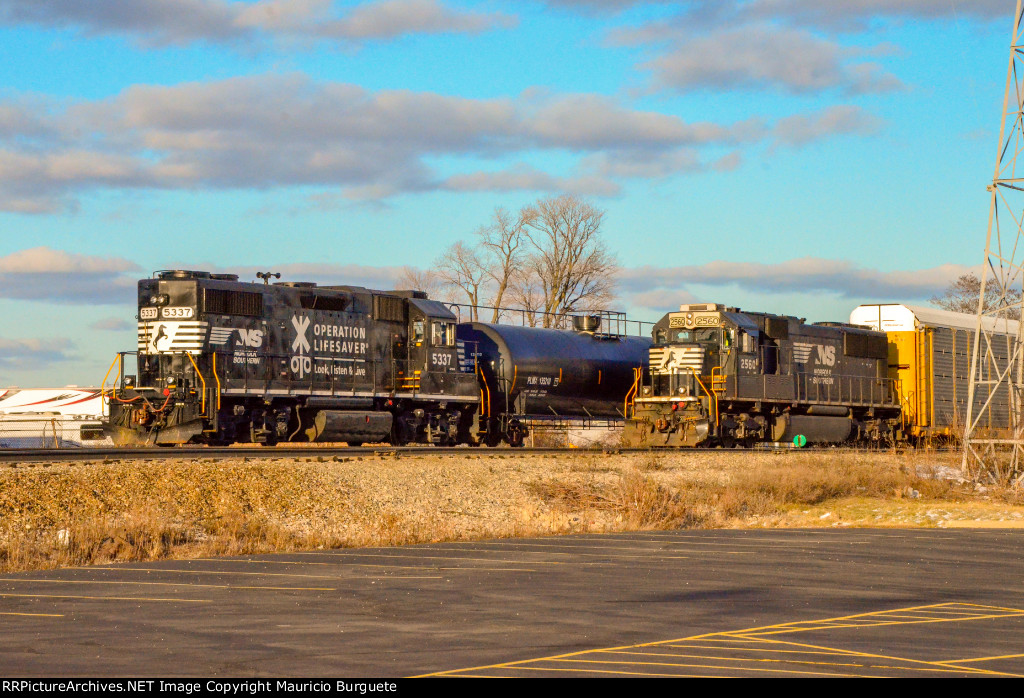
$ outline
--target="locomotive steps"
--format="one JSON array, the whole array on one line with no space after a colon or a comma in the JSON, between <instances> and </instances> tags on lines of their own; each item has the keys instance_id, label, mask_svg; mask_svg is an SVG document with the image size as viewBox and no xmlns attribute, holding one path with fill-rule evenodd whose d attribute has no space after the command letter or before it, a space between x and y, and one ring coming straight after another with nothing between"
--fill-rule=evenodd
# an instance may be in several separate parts
<instances>
[{"instance_id":1,"label":"locomotive steps","mask_svg":"<svg viewBox=\"0 0 1024 698\"><path fill-rule=\"evenodd\" d=\"M981 487L956 479L959 454L847 452L769 454L753 452L561 453L538 454L516 450L411 453L392 451L342 454L314 448L299 456L264 450L268 458L212 453L185 456L171 450L169 458L156 460L121 451L117 459L96 457L87 462L26 461L0 469L0 566L6 570L102 563L118 560L176 558L339 547L372 546L529 535L677 528L769 527L1011 525L1024 520L1024 500L1019 492Z\"/></svg>"}]
</instances>

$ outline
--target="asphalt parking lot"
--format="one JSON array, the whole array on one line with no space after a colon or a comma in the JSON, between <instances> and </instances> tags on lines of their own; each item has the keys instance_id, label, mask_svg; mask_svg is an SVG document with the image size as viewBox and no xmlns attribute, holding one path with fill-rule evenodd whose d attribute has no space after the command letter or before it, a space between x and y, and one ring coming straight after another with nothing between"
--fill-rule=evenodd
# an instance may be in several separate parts
<instances>
[{"instance_id":1,"label":"asphalt parking lot","mask_svg":"<svg viewBox=\"0 0 1024 698\"><path fill-rule=\"evenodd\" d=\"M1024 675L1024 557L1020 554L1024 531L827 529L752 531L684 531L499 540L106 566L4 575L0 580L0 672L5 677L52 676L430 676L919 676Z\"/></svg>"}]
</instances>

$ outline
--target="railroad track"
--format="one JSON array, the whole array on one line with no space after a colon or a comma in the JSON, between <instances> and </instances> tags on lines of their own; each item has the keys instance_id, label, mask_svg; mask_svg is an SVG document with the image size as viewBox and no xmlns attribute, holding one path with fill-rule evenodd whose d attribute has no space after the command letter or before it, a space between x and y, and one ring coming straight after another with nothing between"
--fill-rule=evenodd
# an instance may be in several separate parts
<instances>
[{"instance_id":1,"label":"railroad track","mask_svg":"<svg viewBox=\"0 0 1024 698\"><path fill-rule=\"evenodd\" d=\"M732 453L739 455L768 451L780 453L803 452L826 453L851 452L868 452L863 448L793 448L788 446L780 448L735 449L712 448L660 449L607 447L603 448L487 448L419 446L333 447L287 446L265 447L216 447L196 446L174 447L71 448L57 449L0 449L0 463L13 467L20 463L57 462L102 462L124 460L166 460L194 458L229 459L332 459L342 457L368 457L381 456L394 457L426 455L443 456L459 455L490 458L555 455L609 455L635 453L667 454L674 453ZM872 452L890 452L890 449L876 449Z\"/></svg>"}]
</instances>

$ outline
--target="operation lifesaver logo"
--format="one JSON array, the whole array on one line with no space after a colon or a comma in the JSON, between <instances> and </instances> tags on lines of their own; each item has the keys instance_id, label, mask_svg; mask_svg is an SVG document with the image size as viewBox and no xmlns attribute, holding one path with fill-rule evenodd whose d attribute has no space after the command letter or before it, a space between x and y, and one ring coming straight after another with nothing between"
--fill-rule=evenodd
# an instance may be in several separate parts
<instances>
[{"instance_id":1,"label":"operation lifesaver logo","mask_svg":"<svg viewBox=\"0 0 1024 698\"><path fill-rule=\"evenodd\" d=\"M322 357L312 355L327 354L357 361L368 353L369 344L366 340L366 326L351 324L332 324L322 323L312 324L309 316L294 315L291 320L296 335L291 345L293 353L290 362L291 371L300 379L313 370L312 361ZM318 371L318 373L333 373L337 375L364 375L365 369L359 370L337 368L331 371ZM312 333L312 339L307 335Z\"/></svg>"}]
</instances>

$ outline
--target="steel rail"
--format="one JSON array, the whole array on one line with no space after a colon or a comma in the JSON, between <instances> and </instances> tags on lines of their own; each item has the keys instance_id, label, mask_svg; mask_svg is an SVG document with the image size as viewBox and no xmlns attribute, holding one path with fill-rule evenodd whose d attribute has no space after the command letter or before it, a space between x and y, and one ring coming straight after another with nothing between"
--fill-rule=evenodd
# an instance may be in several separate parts
<instances>
[{"instance_id":1,"label":"steel rail","mask_svg":"<svg viewBox=\"0 0 1024 698\"><path fill-rule=\"evenodd\" d=\"M201 446L37 449L0 449L0 462L12 466L19 463L56 462L96 462L111 463L130 460L166 460L195 458L210 459L319 459L330 460L347 457L458 456L480 458L504 458L526 456L646 454L661 455L695 453L709 453L747 455L754 453L826 453L857 452L892 453L892 448L844 447L814 447L794 448L787 445L783 447L726 448L718 447L676 448L632 448L616 447L574 448L520 448L498 447L494 448L459 446L451 447L417 446L329 447L289 446L257 447L205 447Z\"/></svg>"}]
</instances>

